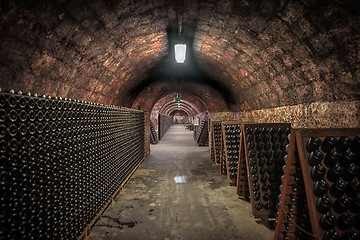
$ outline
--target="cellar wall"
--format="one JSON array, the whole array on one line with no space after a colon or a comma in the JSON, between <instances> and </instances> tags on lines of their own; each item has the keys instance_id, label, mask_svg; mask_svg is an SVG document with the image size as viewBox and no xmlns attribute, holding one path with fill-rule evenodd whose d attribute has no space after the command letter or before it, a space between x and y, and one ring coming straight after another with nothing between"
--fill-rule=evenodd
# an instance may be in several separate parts
<instances>
[{"instance_id":1,"label":"cellar wall","mask_svg":"<svg viewBox=\"0 0 360 240\"><path fill-rule=\"evenodd\" d=\"M279 107L275 108L255 110L251 111L233 112L224 112L210 113L211 120L216 121L238 120L245 121L260 122L264 123L271 122L284 122L291 123L293 128L298 128L302 127L307 128L320 128L343 127L360 127L360 101L339 101L337 102L320 102Z\"/></svg>"},{"instance_id":2,"label":"cellar wall","mask_svg":"<svg viewBox=\"0 0 360 240\"><path fill-rule=\"evenodd\" d=\"M359 49L359 2L342 0L316 1L269 1L265 0L253 1L194 1L182 0L184 36L190 41L193 60L191 67L178 68L168 63L173 60L171 49L171 35L178 30L178 1L161 0L157 1L92 1L85 4L82 0L64 1L2 1L0 8L0 53L2 61L0 67L0 87L5 90L20 89L25 92L36 92L51 95L130 107L136 100L138 105L148 105L144 100L173 92L182 92L201 97L211 111L235 111L265 109L315 102L354 100L359 100L359 80L360 72Z\"/></svg>"}]
</instances>

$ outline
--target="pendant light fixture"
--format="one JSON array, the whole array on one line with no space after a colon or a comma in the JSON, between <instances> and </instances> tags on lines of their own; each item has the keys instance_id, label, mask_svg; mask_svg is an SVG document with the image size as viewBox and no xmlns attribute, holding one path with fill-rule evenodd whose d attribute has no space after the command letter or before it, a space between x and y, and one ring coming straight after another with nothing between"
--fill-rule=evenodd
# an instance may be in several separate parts
<instances>
[{"instance_id":1,"label":"pendant light fixture","mask_svg":"<svg viewBox=\"0 0 360 240\"><path fill-rule=\"evenodd\" d=\"M186 44L181 42L182 26L182 10L180 2L180 0L178 2L178 25L179 23L178 32L178 38L175 44L174 43L175 59L178 64L179 63L184 63L186 59Z\"/></svg>"},{"instance_id":2,"label":"pendant light fixture","mask_svg":"<svg viewBox=\"0 0 360 240\"><path fill-rule=\"evenodd\" d=\"M175 59L177 63L184 63L186 58L186 44L176 44L174 45L175 49Z\"/></svg>"}]
</instances>

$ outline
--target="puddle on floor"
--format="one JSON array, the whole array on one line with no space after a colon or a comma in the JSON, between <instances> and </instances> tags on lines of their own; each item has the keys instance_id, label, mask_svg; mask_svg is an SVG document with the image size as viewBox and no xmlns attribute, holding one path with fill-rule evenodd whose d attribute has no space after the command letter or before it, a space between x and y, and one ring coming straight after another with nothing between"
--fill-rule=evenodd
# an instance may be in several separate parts
<instances>
[{"instance_id":1,"label":"puddle on floor","mask_svg":"<svg viewBox=\"0 0 360 240\"><path fill-rule=\"evenodd\" d=\"M174 177L174 179L175 183L180 184L187 183L188 181L188 180L187 176L180 176L178 175Z\"/></svg>"}]
</instances>

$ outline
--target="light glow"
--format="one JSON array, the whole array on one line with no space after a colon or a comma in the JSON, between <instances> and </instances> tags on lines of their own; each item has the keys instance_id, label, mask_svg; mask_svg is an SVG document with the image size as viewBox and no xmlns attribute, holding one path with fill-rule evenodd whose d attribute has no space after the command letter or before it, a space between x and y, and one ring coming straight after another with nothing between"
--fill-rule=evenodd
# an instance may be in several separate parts
<instances>
[{"instance_id":1,"label":"light glow","mask_svg":"<svg viewBox=\"0 0 360 240\"><path fill-rule=\"evenodd\" d=\"M175 58L177 63L184 63L186 55L186 44L175 44Z\"/></svg>"}]
</instances>

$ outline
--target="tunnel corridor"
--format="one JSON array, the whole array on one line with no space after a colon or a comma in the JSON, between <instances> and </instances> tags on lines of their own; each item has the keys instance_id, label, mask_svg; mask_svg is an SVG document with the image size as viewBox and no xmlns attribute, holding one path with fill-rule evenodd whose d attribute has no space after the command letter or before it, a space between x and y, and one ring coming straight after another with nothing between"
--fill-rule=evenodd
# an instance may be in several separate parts
<instances>
[{"instance_id":1,"label":"tunnel corridor","mask_svg":"<svg viewBox=\"0 0 360 240\"><path fill-rule=\"evenodd\" d=\"M360 1L348 0L121 0L0 0L0 208L0 239L86 239L94 225L90 238L136 238L135 231L148 231L153 239L191 239L203 235L210 239L240 239L245 236L255 239L272 236L276 239L349 239L360 235L360 140ZM275 232L248 219L256 219L276 225ZM318 201L327 206L318 211ZM340 185L340 193L332 190ZM315 187L324 189L315 194ZM177 61L181 53L184 61ZM178 228L164 227L178 224ZM337 209L340 201L343 208Z\"/></svg>"},{"instance_id":2,"label":"tunnel corridor","mask_svg":"<svg viewBox=\"0 0 360 240\"><path fill-rule=\"evenodd\" d=\"M239 200L236 196L236 189L226 183L226 176L219 174L219 170L209 159L208 149L204 147L199 148L192 138L192 132L186 129L181 125L173 125L159 144L151 146L151 153L147 160L141 165L111 206L106 210L101 218L92 229L88 239L144 239L144 235L148 239L178 239L211 239L215 240L228 239L273 239L273 231L261 224L257 224L251 215L250 204Z\"/></svg>"}]
</instances>

